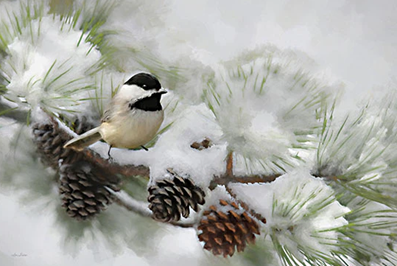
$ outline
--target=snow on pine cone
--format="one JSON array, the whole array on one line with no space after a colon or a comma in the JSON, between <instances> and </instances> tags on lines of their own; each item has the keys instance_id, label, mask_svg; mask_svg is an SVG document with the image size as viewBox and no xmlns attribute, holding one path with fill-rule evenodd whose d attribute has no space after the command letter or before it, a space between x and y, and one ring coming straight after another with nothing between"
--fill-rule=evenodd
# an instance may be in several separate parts
<instances>
[{"instance_id":1,"label":"snow on pine cone","mask_svg":"<svg viewBox=\"0 0 397 266\"><path fill-rule=\"evenodd\" d=\"M36 144L38 152L45 163L46 163L54 169L58 169L58 160L63 159L64 163L71 163L81 159L83 155L82 153L78 153L71 149L64 149L63 146L66 142L72 138L64 130L60 129L58 123L53 119L51 119L51 122L41 123L37 123L32 126L32 129L34 137L34 141ZM94 127L88 123L84 117L81 119L76 119L75 122L70 125L73 130L78 134L83 133Z\"/></svg>"},{"instance_id":2,"label":"snow on pine cone","mask_svg":"<svg viewBox=\"0 0 397 266\"><path fill-rule=\"evenodd\" d=\"M113 195L108 191L107 187L115 191L119 191L119 180L116 176L109 174L106 170L86 161L79 161L72 164L63 164L60 168L60 173L59 190L62 201L62 207L65 208L68 215L78 220L85 220L93 217L105 209L107 205L112 204Z\"/></svg>"},{"instance_id":3,"label":"snow on pine cone","mask_svg":"<svg viewBox=\"0 0 397 266\"><path fill-rule=\"evenodd\" d=\"M255 244L255 234L260 235L258 221L250 215L235 202L231 202L220 199L218 207L212 204L208 210L203 211L203 216L200 221L197 229L201 231L198 236L199 240L204 242L204 248L210 251L215 255L232 256L235 252L236 248L238 252L242 252L245 248L247 243L250 244Z\"/></svg>"},{"instance_id":4,"label":"snow on pine cone","mask_svg":"<svg viewBox=\"0 0 397 266\"><path fill-rule=\"evenodd\" d=\"M202 189L194 184L193 180L187 177L182 177L178 175L169 168L167 173L171 174L172 179L167 178L157 181L155 185L153 185L148 188L149 194L148 198L150 210L153 212L153 218L163 222L178 221L181 217L187 218L190 213L190 207L197 212L198 210L198 205L203 205L205 202L205 194Z\"/></svg>"}]
</instances>

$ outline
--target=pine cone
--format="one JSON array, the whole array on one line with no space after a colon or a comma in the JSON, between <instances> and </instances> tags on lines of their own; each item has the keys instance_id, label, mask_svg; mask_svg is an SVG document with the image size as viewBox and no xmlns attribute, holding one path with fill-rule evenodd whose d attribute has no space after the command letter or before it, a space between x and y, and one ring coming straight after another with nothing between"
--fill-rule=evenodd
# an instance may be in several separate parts
<instances>
[{"instance_id":1,"label":"pine cone","mask_svg":"<svg viewBox=\"0 0 397 266\"><path fill-rule=\"evenodd\" d=\"M79 220L85 220L93 217L105 209L107 205L111 204L113 197L106 187L109 187L115 191L119 190L118 184L120 179L106 172L106 169L102 169L86 161L80 161L72 164L63 164L60 168L60 174L59 189L63 203L62 205L70 216Z\"/></svg>"},{"instance_id":2,"label":"pine cone","mask_svg":"<svg viewBox=\"0 0 397 266\"><path fill-rule=\"evenodd\" d=\"M219 255L223 254L224 257L231 256L234 254L236 247L238 252L244 251L247 243L251 244L255 243L255 234L260 234L259 227L256 219L251 216L235 202L228 202L224 200L220 200L221 207L219 209L214 205L210 206L209 209L203 212L203 217L200 222L198 228L201 232L198 236L199 240L205 242L204 248L210 251L215 255Z\"/></svg>"},{"instance_id":3,"label":"pine cone","mask_svg":"<svg viewBox=\"0 0 397 266\"><path fill-rule=\"evenodd\" d=\"M158 181L156 184L148 188L149 193L148 200L150 204L149 207L153 213L153 218L162 222L177 221L182 217L187 218L190 213L189 207L190 207L197 212L198 206L205 203L205 194L202 189L194 185L194 182L189 178L185 178L181 177L169 169L168 171L173 177L173 179L166 179Z\"/></svg>"},{"instance_id":4,"label":"pine cone","mask_svg":"<svg viewBox=\"0 0 397 266\"><path fill-rule=\"evenodd\" d=\"M37 146L37 149L42 159L46 163L54 169L58 169L58 161L62 158L64 163L71 163L78 160L81 160L83 155L70 149L64 149L63 145L72 138L66 132L59 128L58 122L51 120L51 121L43 124L38 123L34 124L32 128L33 130L34 140ZM85 117L81 120L77 119L71 126L74 126L74 129L77 134L80 134L94 127L87 123Z\"/></svg>"}]
</instances>

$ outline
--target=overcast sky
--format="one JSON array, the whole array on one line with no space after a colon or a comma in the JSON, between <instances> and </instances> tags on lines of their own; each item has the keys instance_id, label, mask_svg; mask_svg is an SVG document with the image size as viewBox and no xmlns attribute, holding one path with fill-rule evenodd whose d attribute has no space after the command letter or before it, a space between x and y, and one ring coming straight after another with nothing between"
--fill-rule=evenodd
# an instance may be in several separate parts
<instances>
[{"instance_id":1,"label":"overcast sky","mask_svg":"<svg viewBox=\"0 0 397 266\"><path fill-rule=\"evenodd\" d=\"M397 0L299 0L247 0L243 1L221 0L217 1L203 0L197 1L175 0L170 2L170 11L167 17L168 25L180 32L180 36L203 55L203 60L224 60L232 57L240 51L270 42L280 48L292 48L302 51L315 60L319 67L331 75L334 79L345 83L346 90L344 107L354 106L359 99L368 95L379 93L383 87L394 86L397 69ZM33 214L28 208L18 204L16 197L6 194L0 194L0 261L2 266L42 265L161 265L172 265L178 257L181 264L198 265L198 258L203 253L193 230L169 228L159 239L159 253L149 258L136 256L130 249L115 257L98 247L95 253L102 254L100 259L89 249L83 249L75 259L64 253L59 246L60 236L53 224L51 215L42 213ZM46 234L46 242L41 241Z\"/></svg>"}]
</instances>

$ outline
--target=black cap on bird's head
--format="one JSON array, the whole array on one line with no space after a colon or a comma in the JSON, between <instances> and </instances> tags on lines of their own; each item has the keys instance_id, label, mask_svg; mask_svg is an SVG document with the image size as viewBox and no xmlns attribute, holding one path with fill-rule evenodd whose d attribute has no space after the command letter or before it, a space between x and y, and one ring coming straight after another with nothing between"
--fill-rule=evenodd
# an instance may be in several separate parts
<instances>
[{"instance_id":1,"label":"black cap on bird's head","mask_svg":"<svg viewBox=\"0 0 397 266\"><path fill-rule=\"evenodd\" d=\"M128 85L136 85L140 87L145 90L151 90L156 89L154 90L159 90L161 89L161 85L157 78L154 76L150 74L146 73L138 73L130 78L130 79L123 84Z\"/></svg>"}]
</instances>

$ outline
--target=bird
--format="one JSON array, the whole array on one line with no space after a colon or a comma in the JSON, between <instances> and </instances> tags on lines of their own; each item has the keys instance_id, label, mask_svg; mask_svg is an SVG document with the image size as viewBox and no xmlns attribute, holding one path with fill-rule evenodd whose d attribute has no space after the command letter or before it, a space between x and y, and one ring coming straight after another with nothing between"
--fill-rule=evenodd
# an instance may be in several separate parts
<instances>
[{"instance_id":1,"label":"bird","mask_svg":"<svg viewBox=\"0 0 397 266\"><path fill-rule=\"evenodd\" d=\"M114 96L102 116L100 126L90 130L72 139L65 144L64 147L78 151L82 151L86 147L102 139L109 144L108 156L111 158L110 153L111 147L120 148L133 149L141 147L147 150L143 145L153 139L161 125L164 119L164 111L160 102L161 96L167 92L161 85L158 79L152 74L142 72L134 75L123 84Z\"/></svg>"}]
</instances>

